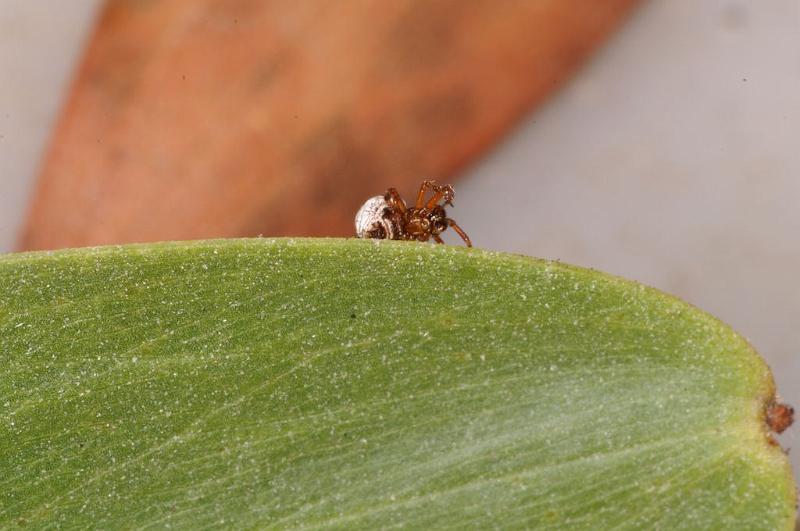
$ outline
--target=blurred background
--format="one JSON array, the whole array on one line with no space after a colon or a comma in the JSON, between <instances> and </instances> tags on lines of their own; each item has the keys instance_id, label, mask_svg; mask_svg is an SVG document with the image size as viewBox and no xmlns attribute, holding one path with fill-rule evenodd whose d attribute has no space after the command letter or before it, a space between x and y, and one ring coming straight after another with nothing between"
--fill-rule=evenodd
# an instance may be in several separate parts
<instances>
[{"instance_id":1,"label":"blurred background","mask_svg":"<svg viewBox=\"0 0 800 531\"><path fill-rule=\"evenodd\" d=\"M488 2L418 1L377 2L277 2L198 0L70 0L69 9L47 2L1 0L0 5L0 252L125 242L254 235L352 235L352 218L361 201L393 184L409 195L425 176L453 182L458 193L452 213L478 247L557 259L635 279L676 295L720 317L748 338L771 364L783 399L800 406L800 19L797 0L649 0ZM786 448L796 442L796 427L780 438ZM796 470L800 470L800 450L790 453Z\"/></svg>"}]
</instances>

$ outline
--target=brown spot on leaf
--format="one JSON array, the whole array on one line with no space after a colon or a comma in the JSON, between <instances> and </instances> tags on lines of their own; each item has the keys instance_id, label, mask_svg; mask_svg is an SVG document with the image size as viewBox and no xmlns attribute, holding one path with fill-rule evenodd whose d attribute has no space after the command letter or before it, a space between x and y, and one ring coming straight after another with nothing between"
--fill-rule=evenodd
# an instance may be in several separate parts
<instances>
[{"instance_id":1,"label":"brown spot on leaf","mask_svg":"<svg viewBox=\"0 0 800 531\"><path fill-rule=\"evenodd\" d=\"M783 404L778 402L774 402L767 406L765 420L770 429L774 432L779 434L786 430L793 422L794 411L793 407L787 404Z\"/></svg>"}]
</instances>

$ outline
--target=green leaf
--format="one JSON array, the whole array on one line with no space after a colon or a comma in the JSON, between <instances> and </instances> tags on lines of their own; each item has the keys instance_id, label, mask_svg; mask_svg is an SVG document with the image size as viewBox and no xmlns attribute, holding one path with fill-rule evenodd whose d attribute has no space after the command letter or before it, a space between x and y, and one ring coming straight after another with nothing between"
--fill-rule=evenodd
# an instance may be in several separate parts
<instances>
[{"instance_id":1,"label":"green leaf","mask_svg":"<svg viewBox=\"0 0 800 531\"><path fill-rule=\"evenodd\" d=\"M557 263L454 247L387 241L258 239L118 247L5 256L0 267L0 527L20 525L116 528L182 526L371 528L392 527L710 528L789 529L793 524L795 492L786 456L770 439L764 421L764 407L775 395L769 368L742 338L708 315L662 293L625 280Z\"/></svg>"}]
</instances>

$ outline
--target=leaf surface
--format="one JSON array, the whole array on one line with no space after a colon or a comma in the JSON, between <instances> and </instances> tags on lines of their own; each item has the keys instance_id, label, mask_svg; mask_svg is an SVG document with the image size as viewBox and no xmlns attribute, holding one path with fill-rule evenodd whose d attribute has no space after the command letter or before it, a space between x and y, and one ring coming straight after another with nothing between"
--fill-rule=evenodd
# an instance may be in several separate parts
<instances>
[{"instance_id":1,"label":"leaf surface","mask_svg":"<svg viewBox=\"0 0 800 531\"><path fill-rule=\"evenodd\" d=\"M255 239L129 246L5 256L0 266L0 526L184 527L365 528L393 527L694 528L791 529L795 492L787 458L770 440L763 420L765 406L775 395L769 368L743 339L714 318L678 300L632 282L558 263L455 247L386 241Z\"/></svg>"}]
</instances>

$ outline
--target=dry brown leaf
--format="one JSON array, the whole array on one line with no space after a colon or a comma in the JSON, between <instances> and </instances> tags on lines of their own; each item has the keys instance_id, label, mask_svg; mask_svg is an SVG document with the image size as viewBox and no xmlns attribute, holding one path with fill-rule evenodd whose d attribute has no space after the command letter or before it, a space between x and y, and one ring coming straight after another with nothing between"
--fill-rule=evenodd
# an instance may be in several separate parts
<instances>
[{"instance_id":1,"label":"dry brown leaf","mask_svg":"<svg viewBox=\"0 0 800 531\"><path fill-rule=\"evenodd\" d=\"M344 2L227 0L117 1L106 5L46 160L21 244L27 250L109 243L251 235L351 235L354 212L365 198L393 185L408 193L424 176L447 180L495 142L522 115L552 91L622 19L636 0L422 1L381 2L354 0Z\"/></svg>"}]
</instances>

